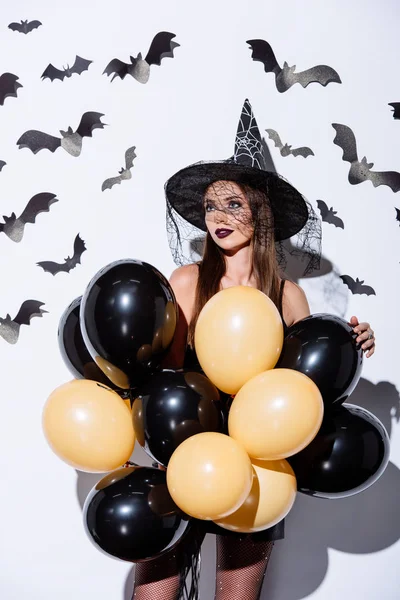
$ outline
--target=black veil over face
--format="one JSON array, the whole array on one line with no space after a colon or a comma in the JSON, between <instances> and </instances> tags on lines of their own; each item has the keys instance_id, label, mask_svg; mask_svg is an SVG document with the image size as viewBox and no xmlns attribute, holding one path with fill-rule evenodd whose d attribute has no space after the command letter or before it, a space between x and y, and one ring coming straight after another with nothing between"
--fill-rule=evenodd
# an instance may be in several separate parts
<instances>
[{"instance_id":1,"label":"black veil over face","mask_svg":"<svg viewBox=\"0 0 400 600\"><path fill-rule=\"evenodd\" d=\"M174 262L179 266L201 260L206 231L204 207L204 195L209 185L216 181L234 181L244 189L250 204L255 237L263 244L274 238L279 264L284 271L288 254L298 257L305 264L304 275L318 268L320 263L322 230L320 220L310 204L286 179L274 172L266 170L266 162L263 142L250 104L247 99L243 106L235 139L234 154L230 159L218 161L202 161L184 168L170 178L165 185L166 203L166 223L169 244ZM283 247L283 241L295 236L289 250ZM237 211L235 218L240 219L240 213Z\"/></svg>"}]
</instances>

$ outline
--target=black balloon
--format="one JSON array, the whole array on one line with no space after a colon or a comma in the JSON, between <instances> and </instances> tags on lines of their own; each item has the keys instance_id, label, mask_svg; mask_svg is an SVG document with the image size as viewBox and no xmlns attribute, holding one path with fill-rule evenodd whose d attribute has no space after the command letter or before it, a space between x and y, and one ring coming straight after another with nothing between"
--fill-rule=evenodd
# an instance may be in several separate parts
<instances>
[{"instance_id":1,"label":"black balloon","mask_svg":"<svg viewBox=\"0 0 400 600\"><path fill-rule=\"evenodd\" d=\"M388 434L384 426L373 414L361 407L349 404L345 404L325 415L320 431L311 443L299 453L287 459L294 470L297 480L298 490L309 495L330 499L351 496L365 490L381 476L388 464L390 445Z\"/></svg>"},{"instance_id":2,"label":"black balloon","mask_svg":"<svg viewBox=\"0 0 400 600\"><path fill-rule=\"evenodd\" d=\"M132 410L133 423L137 440L147 453L159 463L166 466L175 449L186 439L196 434L210 431L223 432L223 422L222 407L219 391L205 375L192 371L181 371L165 370L155 374L152 378L137 389L134 396Z\"/></svg>"},{"instance_id":3,"label":"black balloon","mask_svg":"<svg viewBox=\"0 0 400 600\"><path fill-rule=\"evenodd\" d=\"M351 325L339 317L328 314L318 314L307 317L296 323L289 328L285 337L281 355L275 368L287 368L299 371L311 378L318 387L324 400L325 409L329 409L334 404L339 405L347 399L357 384L361 375L363 359L363 353L360 345L355 342L356 336Z\"/></svg>"},{"instance_id":4,"label":"black balloon","mask_svg":"<svg viewBox=\"0 0 400 600\"><path fill-rule=\"evenodd\" d=\"M171 498L166 483L166 473L162 470L149 467L132 466L115 470L102 478L90 492L85 502L83 510L85 529L90 538L98 548L110 555L126 561L141 562L158 557L177 545L188 528L189 517L180 511Z\"/></svg>"},{"instance_id":5,"label":"black balloon","mask_svg":"<svg viewBox=\"0 0 400 600\"><path fill-rule=\"evenodd\" d=\"M58 338L59 348L63 359L66 365L72 374L76 379L80 379L84 378L102 383L114 389L115 387L93 360L84 342L80 326L80 310L82 295L74 300L66 309L62 315L59 323L58 332Z\"/></svg>"},{"instance_id":6,"label":"black balloon","mask_svg":"<svg viewBox=\"0 0 400 600\"><path fill-rule=\"evenodd\" d=\"M159 368L174 336L178 315L178 308L172 289L167 280L158 270L148 263L131 259L124 259L110 264L98 272L89 284L82 299L81 316L81 327L84 341L96 363L115 384L122 388L134 387L138 385Z\"/></svg>"}]
</instances>

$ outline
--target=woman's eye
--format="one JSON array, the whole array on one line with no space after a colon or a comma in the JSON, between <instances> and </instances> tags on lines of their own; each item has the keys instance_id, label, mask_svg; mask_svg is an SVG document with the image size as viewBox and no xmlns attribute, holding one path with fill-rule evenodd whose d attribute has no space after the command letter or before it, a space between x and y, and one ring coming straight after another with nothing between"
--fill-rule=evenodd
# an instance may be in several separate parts
<instances>
[{"instance_id":1,"label":"woman's eye","mask_svg":"<svg viewBox=\"0 0 400 600\"><path fill-rule=\"evenodd\" d=\"M209 204L208 203L205 207L205 211L208 212L210 212L213 208L213 206Z\"/></svg>"},{"instance_id":2,"label":"woman's eye","mask_svg":"<svg viewBox=\"0 0 400 600\"><path fill-rule=\"evenodd\" d=\"M236 209L241 207L241 203L236 201L230 201L228 206L232 209Z\"/></svg>"}]
</instances>

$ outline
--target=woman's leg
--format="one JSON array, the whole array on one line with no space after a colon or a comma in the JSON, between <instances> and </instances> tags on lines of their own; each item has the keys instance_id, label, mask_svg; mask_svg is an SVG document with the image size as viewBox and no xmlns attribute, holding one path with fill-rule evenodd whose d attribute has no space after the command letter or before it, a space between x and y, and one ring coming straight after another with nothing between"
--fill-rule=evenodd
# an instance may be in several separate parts
<instances>
[{"instance_id":1,"label":"woman's leg","mask_svg":"<svg viewBox=\"0 0 400 600\"><path fill-rule=\"evenodd\" d=\"M270 541L259 540L249 535L217 535L217 567L215 600L259 600L262 584L274 543Z\"/></svg>"},{"instance_id":2,"label":"woman's leg","mask_svg":"<svg viewBox=\"0 0 400 600\"><path fill-rule=\"evenodd\" d=\"M154 560L136 564L134 590L132 600L178 600L181 586L181 578L183 574L179 564L177 554L173 552Z\"/></svg>"}]
</instances>

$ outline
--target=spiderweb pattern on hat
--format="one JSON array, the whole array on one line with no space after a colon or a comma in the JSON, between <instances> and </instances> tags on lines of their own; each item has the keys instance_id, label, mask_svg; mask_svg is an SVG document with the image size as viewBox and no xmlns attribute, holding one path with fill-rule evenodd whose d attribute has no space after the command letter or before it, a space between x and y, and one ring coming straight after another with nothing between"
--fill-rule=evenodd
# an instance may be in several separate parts
<instances>
[{"instance_id":1,"label":"spiderweb pattern on hat","mask_svg":"<svg viewBox=\"0 0 400 600\"><path fill-rule=\"evenodd\" d=\"M251 215L245 211L231 211L218 202L217 194L214 185L212 194L214 206L210 209L219 212L229 212L228 219L234 219L236 228L254 226L255 237L260 244L268 244L274 237L277 259L282 271L286 267L288 256L295 257L304 264L304 276L319 268L321 251L321 222L310 204L286 179L274 172L266 171L265 142L261 137L250 103L247 99L243 106L236 135L233 156L227 160L206 162L202 161L181 170L166 183L166 223L168 240L174 262L180 266L201 260L206 228L204 218L204 194L209 185L218 180L218 190L222 192L221 196L227 196L227 188L233 188L229 182L234 181L242 187L250 201ZM294 235L289 245L283 241ZM225 190L220 180L227 180ZM265 194L269 200L265 202ZM263 193L257 195L257 190Z\"/></svg>"}]
</instances>

